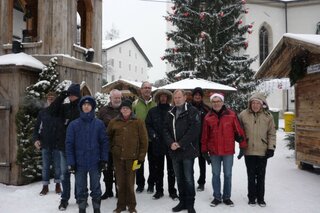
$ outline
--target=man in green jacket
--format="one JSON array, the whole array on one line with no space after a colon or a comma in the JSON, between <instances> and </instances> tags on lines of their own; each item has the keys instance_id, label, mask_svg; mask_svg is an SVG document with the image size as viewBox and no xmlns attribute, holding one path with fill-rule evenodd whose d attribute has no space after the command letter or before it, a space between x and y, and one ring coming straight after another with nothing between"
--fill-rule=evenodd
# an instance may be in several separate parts
<instances>
[{"instance_id":1,"label":"man in green jacket","mask_svg":"<svg viewBox=\"0 0 320 213\"><path fill-rule=\"evenodd\" d=\"M151 95L152 84L146 81L142 83L140 91L141 93L141 97L140 97L135 101L134 102L132 107L133 111L137 118L138 118L144 121L150 109L156 106L155 100L154 102ZM155 175L154 162L151 155L149 150L148 150L149 172L148 184L148 188L147 192L151 194L154 192L155 179L154 176ZM144 189L145 182L144 173L144 163L142 163L141 168L137 170L136 175L136 181L137 187L136 191L137 193L141 193ZM153 147L151 146L149 145L149 147Z\"/></svg>"}]
</instances>

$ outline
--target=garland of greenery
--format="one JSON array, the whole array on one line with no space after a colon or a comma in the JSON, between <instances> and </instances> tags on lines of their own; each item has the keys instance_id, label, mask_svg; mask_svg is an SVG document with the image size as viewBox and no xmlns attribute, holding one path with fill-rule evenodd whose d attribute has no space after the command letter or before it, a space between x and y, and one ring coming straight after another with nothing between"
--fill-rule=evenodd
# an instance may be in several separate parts
<instances>
[{"instance_id":1,"label":"garland of greenery","mask_svg":"<svg viewBox=\"0 0 320 213\"><path fill-rule=\"evenodd\" d=\"M305 51L291 59L291 69L289 75L290 81L290 85L293 86L298 80L303 78L306 74L307 73L308 59L308 53L309 52Z\"/></svg>"}]
</instances>

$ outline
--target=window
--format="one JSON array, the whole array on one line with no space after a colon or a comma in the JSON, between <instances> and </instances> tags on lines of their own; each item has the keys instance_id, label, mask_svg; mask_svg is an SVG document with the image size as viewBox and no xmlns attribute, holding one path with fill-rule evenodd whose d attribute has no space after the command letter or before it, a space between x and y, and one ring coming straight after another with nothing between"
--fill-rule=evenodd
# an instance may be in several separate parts
<instances>
[{"instance_id":1,"label":"window","mask_svg":"<svg viewBox=\"0 0 320 213\"><path fill-rule=\"evenodd\" d=\"M119 63L119 68L121 68L122 64L120 60Z\"/></svg>"},{"instance_id":2,"label":"window","mask_svg":"<svg viewBox=\"0 0 320 213\"><path fill-rule=\"evenodd\" d=\"M135 66L135 72L137 72L137 66Z\"/></svg>"},{"instance_id":3,"label":"window","mask_svg":"<svg viewBox=\"0 0 320 213\"><path fill-rule=\"evenodd\" d=\"M135 59L137 59L137 53L135 53Z\"/></svg>"},{"instance_id":4,"label":"window","mask_svg":"<svg viewBox=\"0 0 320 213\"><path fill-rule=\"evenodd\" d=\"M122 51L121 47L119 47L119 53L123 52Z\"/></svg>"},{"instance_id":5,"label":"window","mask_svg":"<svg viewBox=\"0 0 320 213\"><path fill-rule=\"evenodd\" d=\"M259 52L260 66L269 54L269 35L268 31L265 26L262 26L259 32Z\"/></svg>"},{"instance_id":6,"label":"window","mask_svg":"<svg viewBox=\"0 0 320 213\"><path fill-rule=\"evenodd\" d=\"M115 75L112 75L111 80L112 81L116 80L115 79Z\"/></svg>"},{"instance_id":7,"label":"window","mask_svg":"<svg viewBox=\"0 0 320 213\"><path fill-rule=\"evenodd\" d=\"M114 59L111 59L110 62L110 64L113 68L114 66Z\"/></svg>"},{"instance_id":8,"label":"window","mask_svg":"<svg viewBox=\"0 0 320 213\"><path fill-rule=\"evenodd\" d=\"M91 48L92 46L92 32L91 34L92 28L92 24L91 22L93 14L93 8L92 1L90 0L78 0L77 3L77 22L76 26L77 34L77 39L76 43L80 44L82 46L87 48Z\"/></svg>"},{"instance_id":9,"label":"window","mask_svg":"<svg viewBox=\"0 0 320 213\"><path fill-rule=\"evenodd\" d=\"M131 56L131 50L129 50L129 56Z\"/></svg>"},{"instance_id":10,"label":"window","mask_svg":"<svg viewBox=\"0 0 320 213\"><path fill-rule=\"evenodd\" d=\"M141 68L141 74L143 74L143 68Z\"/></svg>"},{"instance_id":11,"label":"window","mask_svg":"<svg viewBox=\"0 0 320 213\"><path fill-rule=\"evenodd\" d=\"M131 64L129 64L129 71L131 71Z\"/></svg>"}]
</instances>

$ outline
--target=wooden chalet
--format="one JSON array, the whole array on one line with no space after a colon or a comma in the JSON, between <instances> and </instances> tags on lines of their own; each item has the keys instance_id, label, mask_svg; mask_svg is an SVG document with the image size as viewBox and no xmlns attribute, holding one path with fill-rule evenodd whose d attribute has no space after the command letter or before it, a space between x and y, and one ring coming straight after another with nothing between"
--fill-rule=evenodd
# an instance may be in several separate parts
<instances>
[{"instance_id":1,"label":"wooden chalet","mask_svg":"<svg viewBox=\"0 0 320 213\"><path fill-rule=\"evenodd\" d=\"M320 83L320 35L288 34L283 35L283 37L269 55L256 74L255 77L259 79L284 78L289 77L295 88L295 110L296 117L294 122L295 124L295 140L296 162L300 168L308 167L311 165L320 165Z\"/></svg>"},{"instance_id":2,"label":"wooden chalet","mask_svg":"<svg viewBox=\"0 0 320 213\"><path fill-rule=\"evenodd\" d=\"M58 64L56 68L60 75L60 80L70 80L76 83L82 83L82 94L94 94L101 90L102 74L103 68L101 64L102 34L102 0L0 0L0 57L5 55L12 54L12 57L19 59L18 53L22 52L33 57L45 65L48 65L49 61L52 57L58 57ZM21 65L0 63L0 175L0 183L19 185L23 184L20 168L16 163L17 147L17 138L15 121L15 117L18 110L26 87L36 82L42 69L24 64Z\"/></svg>"}]
</instances>

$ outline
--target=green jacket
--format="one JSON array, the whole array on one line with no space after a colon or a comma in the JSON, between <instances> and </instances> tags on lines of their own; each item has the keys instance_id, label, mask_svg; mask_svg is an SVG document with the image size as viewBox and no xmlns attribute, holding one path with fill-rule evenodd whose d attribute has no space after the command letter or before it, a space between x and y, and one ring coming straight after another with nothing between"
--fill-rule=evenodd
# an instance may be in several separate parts
<instances>
[{"instance_id":1,"label":"green jacket","mask_svg":"<svg viewBox=\"0 0 320 213\"><path fill-rule=\"evenodd\" d=\"M276 131L273 117L271 113L269 112L267 103L265 97L260 93L256 93L249 99L248 108L244 110L240 113L239 119L244 129L247 139L248 146L245 152L245 155L265 156L267 149L275 150L276 146ZM259 112L255 113L252 111L250 106L252 99L260 99L263 103L263 107Z\"/></svg>"},{"instance_id":2,"label":"green jacket","mask_svg":"<svg viewBox=\"0 0 320 213\"><path fill-rule=\"evenodd\" d=\"M133 111L137 117L143 120L145 120L145 119L147 115L149 110L157 105L155 101L154 102L151 97L150 99L151 100L146 103L142 98L138 98L138 99L134 101L132 105Z\"/></svg>"}]
</instances>

